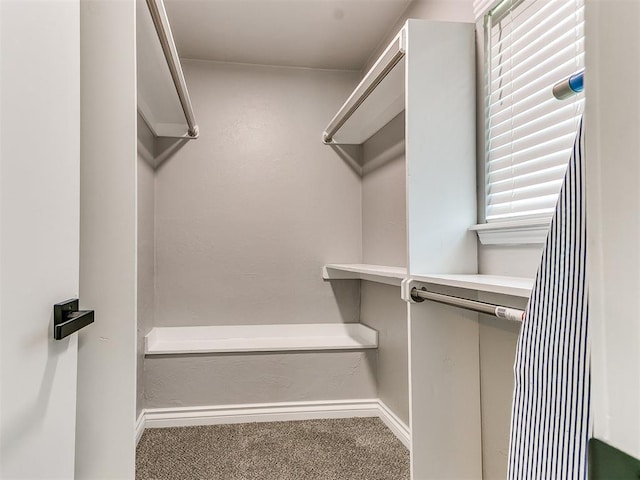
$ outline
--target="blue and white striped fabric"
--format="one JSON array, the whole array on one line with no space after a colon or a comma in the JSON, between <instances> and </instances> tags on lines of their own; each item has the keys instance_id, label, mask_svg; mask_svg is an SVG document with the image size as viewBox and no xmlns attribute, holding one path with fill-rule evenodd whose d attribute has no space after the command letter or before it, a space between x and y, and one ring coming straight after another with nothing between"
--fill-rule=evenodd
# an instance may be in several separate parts
<instances>
[{"instance_id":1,"label":"blue and white striped fabric","mask_svg":"<svg viewBox=\"0 0 640 480\"><path fill-rule=\"evenodd\" d=\"M508 472L508 479L550 479L566 480L587 478L587 444L590 431L590 372L588 328L588 297L586 273L586 250L585 181L583 128L581 122L553 218L530 300L527 309L517 347L515 367L515 388L512 412Z\"/></svg>"}]
</instances>

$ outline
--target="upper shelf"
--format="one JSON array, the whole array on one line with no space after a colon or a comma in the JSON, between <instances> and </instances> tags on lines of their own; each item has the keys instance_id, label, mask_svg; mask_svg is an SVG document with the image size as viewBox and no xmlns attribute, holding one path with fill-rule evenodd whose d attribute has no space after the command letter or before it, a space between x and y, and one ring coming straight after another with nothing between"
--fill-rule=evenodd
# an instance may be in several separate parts
<instances>
[{"instance_id":1,"label":"upper shelf","mask_svg":"<svg viewBox=\"0 0 640 480\"><path fill-rule=\"evenodd\" d=\"M530 296L533 286L533 279L528 278L477 274L441 274L419 275L408 275L406 268L364 264L328 264L323 269L323 279L327 280L338 279L347 279L366 280L391 285L400 286L403 280L410 278L416 281L438 285L527 298Z\"/></svg>"},{"instance_id":2,"label":"upper shelf","mask_svg":"<svg viewBox=\"0 0 640 480\"><path fill-rule=\"evenodd\" d=\"M405 109L405 74L406 26L402 29L368 72L331 121L323 133L323 141L327 144L362 144L396 116Z\"/></svg>"},{"instance_id":3,"label":"upper shelf","mask_svg":"<svg viewBox=\"0 0 640 480\"><path fill-rule=\"evenodd\" d=\"M478 291L528 298L530 296L533 286L533 279L528 278L478 274L438 274L436 275L412 275L411 278L417 281L445 286L468 289Z\"/></svg>"}]
</instances>

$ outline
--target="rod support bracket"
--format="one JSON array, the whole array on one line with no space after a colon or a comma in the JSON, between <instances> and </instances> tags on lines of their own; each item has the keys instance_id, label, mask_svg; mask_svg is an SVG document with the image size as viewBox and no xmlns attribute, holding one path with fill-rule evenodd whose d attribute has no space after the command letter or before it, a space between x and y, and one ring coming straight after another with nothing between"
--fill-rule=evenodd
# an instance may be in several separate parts
<instances>
[{"instance_id":1,"label":"rod support bracket","mask_svg":"<svg viewBox=\"0 0 640 480\"><path fill-rule=\"evenodd\" d=\"M414 304L423 302L425 300L415 295L413 293L413 289L419 289L426 290L426 288L419 283L409 277L401 281L401 298L406 302Z\"/></svg>"}]
</instances>

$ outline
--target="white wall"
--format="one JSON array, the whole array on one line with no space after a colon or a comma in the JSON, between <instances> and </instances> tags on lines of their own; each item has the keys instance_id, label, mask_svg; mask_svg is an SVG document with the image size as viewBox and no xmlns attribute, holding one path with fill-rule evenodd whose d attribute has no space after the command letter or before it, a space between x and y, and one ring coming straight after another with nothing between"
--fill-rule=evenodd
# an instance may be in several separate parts
<instances>
[{"instance_id":1,"label":"white wall","mask_svg":"<svg viewBox=\"0 0 640 480\"><path fill-rule=\"evenodd\" d=\"M585 22L586 42L586 91L585 126L588 224L588 252L590 320L594 436L640 459L640 323L637 312L640 307L640 257L638 248L640 236L640 93L636 87L640 80L640 68L637 60L640 56L640 3L628 1L605 1L587 0Z\"/></svg>"},{"instance_id":2,"label":"white wall","mask_svg":"<svg viewBox=\"0 0 640 480\"><path fill-rule=\"evenodd\" d=\"M83 0L81 5L81 171L80 290L81 305L95 309L95 323L80 336L78 371L78 411L76 465L76 479L134 478L135 462L134 432L136 407L136 256L137 248L136 229L136 91L135 0Z\"/></svg>"}]
</instances>

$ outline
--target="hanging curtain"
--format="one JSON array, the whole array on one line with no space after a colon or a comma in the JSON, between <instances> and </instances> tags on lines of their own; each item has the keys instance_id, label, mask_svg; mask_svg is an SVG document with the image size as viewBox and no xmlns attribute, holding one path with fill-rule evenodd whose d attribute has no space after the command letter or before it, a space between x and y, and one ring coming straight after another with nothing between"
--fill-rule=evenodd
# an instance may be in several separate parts
<instances>
[{"instance_id":1,"label":"hanging curtain","mask_svg":"<svg viewBox=\"0 0 640 480\"><path fill-rule=\"evenodd\" d=\"M509 480L556 480L587 479L587 444L590 432L590 375L588 327L588 291L586 273L586 247L585 182L583 126L581 121L568 168L566 173L517 345L515 368L515 384L510 437L508 475Z\"/></svg>"}]
</instances>

